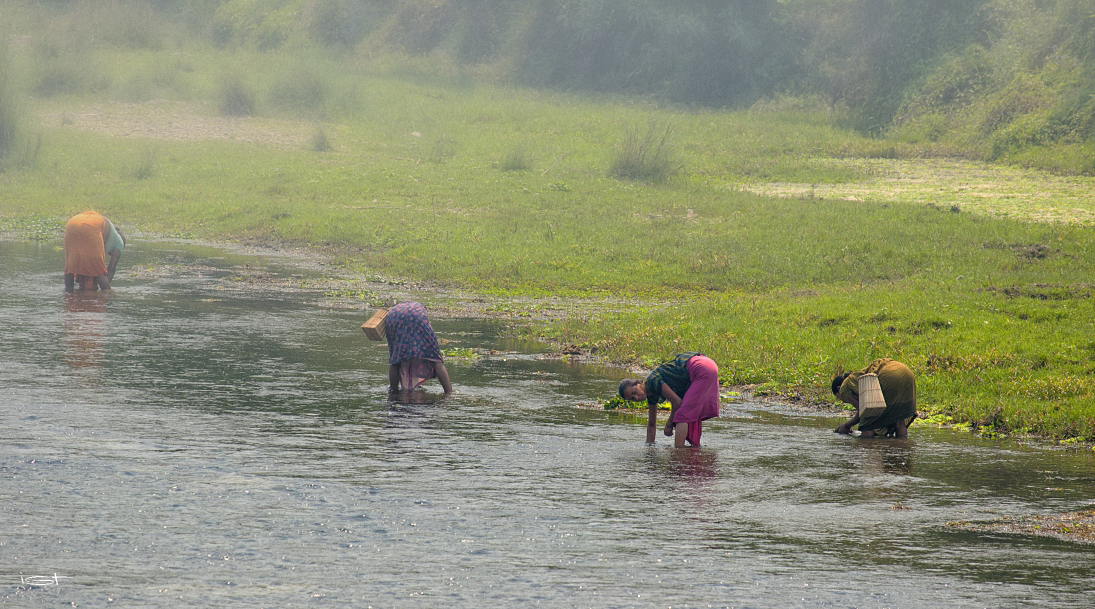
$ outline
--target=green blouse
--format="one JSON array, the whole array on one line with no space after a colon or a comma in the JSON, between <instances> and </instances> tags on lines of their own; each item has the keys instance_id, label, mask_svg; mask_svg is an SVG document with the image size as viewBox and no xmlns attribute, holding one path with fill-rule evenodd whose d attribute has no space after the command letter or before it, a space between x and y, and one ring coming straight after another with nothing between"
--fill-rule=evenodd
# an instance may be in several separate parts
<instances>
[{"instance_id":1,"label":"green blouse","mask_svg":"<svg viewBox=\"0 0 1095 609\"><path fill-rule=\"evenodd\" d=\"M113 250L117 249L120 253L124 251L124 242L113 223L108 220L109 235L104 240L104 250L108 257Z\"/></svg>"},{"instance_id":2,"label":"green blouse","mask_svg":"<svg viewBox=\"0 0 1095 609\"><path fill-rule=\"evenodd\" d=\"M646 379L644 384L646 391L648 404L653 405L665 401L661 389L663 382L675 393L682 398L692 383L687 367L687 362L694 356L701 354L697 352L685 352L677 355L673 361L660 365L651 372Z\"/></svg>"}]
</instances>

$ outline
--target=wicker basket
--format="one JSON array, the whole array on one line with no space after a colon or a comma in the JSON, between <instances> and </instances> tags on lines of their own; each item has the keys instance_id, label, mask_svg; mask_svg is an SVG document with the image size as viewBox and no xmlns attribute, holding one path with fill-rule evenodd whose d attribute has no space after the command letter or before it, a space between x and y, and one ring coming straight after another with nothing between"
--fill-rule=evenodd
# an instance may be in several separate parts
<instances>
[{"instance_id":1,"label":"wicker basket","mask_svg":"<svg viewBox=\"0 0 1095 609\"><path fill-rule=\"evenodd\" d=\"M376 311L372 317L361 326L362 329L368 338L375 341L386 341L385 328L385 317L388 311L387 309L381 308Z\"/></svg>"},{"instance_id":2,"label":"wicker basket","mask_svg":"<svg viewBox=\"0 0 1095 609\"><path fill-rule=\"evenodd\" d=\"M873 373L865 373L859 377L857 383L859 394L859 415L861 419L878 416L887 408L877 375Z\"/></svg>"}]
</instances>

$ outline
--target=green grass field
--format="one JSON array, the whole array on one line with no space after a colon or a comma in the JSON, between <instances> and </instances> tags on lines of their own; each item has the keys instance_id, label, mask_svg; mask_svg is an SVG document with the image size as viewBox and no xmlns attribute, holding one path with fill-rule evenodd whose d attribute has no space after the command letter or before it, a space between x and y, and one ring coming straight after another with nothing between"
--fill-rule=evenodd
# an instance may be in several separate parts
<instances>
[{"instance_id":1,"label":"green grass field","mask_svg":"<svg viewBox=\"0 0 1095 609\"><path fill-rule=\"evenodd\" d=\"M689 110L610 98L590 99L429 77L398 78L381 69L346 76L318 69L319 100L269 82L253 84L260 107L255 116L226 117L218 110L216 78L186 65L149 57L146 68L177 90L169 100L111 95L54 96L36 101L27 132L41 137L33 157L0 173L0 229L29 238L56 238L66 217L91 207L129 227L161 235L302 245L337 253L350 268L470 288L496 298L547 295L620 302L529 329L548 340L585 346L610 361L654 364L682 350L701 349L719 362L725 384L756 384L760 393L829 402L832 374L886 355L905 362L917 373L921 414L995 433L1030 433L1072 442L1095 440L1095 308L1093 302L1095 180L919 157L915 148L834 128L815 105L788 100L750 111ZM622 157L649 161L648 179L621 179L609 175ZM132 75L112 82L144 82Z\"/></svg>"}]
</instances>

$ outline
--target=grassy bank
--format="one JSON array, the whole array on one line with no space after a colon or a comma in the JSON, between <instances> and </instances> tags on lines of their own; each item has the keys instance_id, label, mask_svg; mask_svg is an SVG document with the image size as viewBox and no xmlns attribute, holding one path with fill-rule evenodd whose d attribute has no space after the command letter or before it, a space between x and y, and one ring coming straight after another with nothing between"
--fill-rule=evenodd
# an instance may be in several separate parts
<instances>
[{"instance_id":1,"label":"grassy bank","mask_svg":"<svg viewBox=\"0 0 1095 609\"><path fill-rule=\"evenodd\" d=\"M361 76L344 111L304 120L285 112L261 117L223 117L210 103L163 101L137 103L55 97L39 104L41 144L35 164L0 173L0 223L31 235L53 235L66 217L91 206L127 226L162 234L232 241L255 240L339 250L352 268L470 287L487 294L590 297L621 303L533 330L550 339L584 346L611 360L651 364L686 349L702 349L720 362L724 383L759 385L762 392L827 401L831 375L885 355L904 361L917 373L922 412L999 433L1030 432L1060 439L1095 440L1095 312L1092 298L1095 237L1086 225L1094 181L970 165L969 173L913 160L915 149L833 128L817 107L789 101L748 112L694 111L608 99L593 100L507 88L418 84L405 79ZM613 167L635 156L655 164L645 181L612 177ZM887 172L900 170L941 187L894 194ZM751 193L770 187L786 197ZM980 196L989 183L994 198Z\"/></svg>"}]
</instances>

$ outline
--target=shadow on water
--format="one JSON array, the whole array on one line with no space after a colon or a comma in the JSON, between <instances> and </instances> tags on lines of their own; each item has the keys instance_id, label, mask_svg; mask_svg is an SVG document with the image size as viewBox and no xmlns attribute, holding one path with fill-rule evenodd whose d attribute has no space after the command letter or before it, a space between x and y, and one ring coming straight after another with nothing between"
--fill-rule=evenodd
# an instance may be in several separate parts
<instances>
[{"instance_id":1,"label":"shadow on water","mask_svg":"<svg viewBox=\"0 0 1095 609\"><path fill-rule=\"evenodd\" d=\"M1095 494L1092 457L915 426L908 441L855 439L831 433L837 421L748 404L726 404L723 417L706 425L702 450L645 446L644 417L575 408L614 393L620 371L544 358L540 346L500 338L501 321L435 319L434 326L448 348L491 355L446 360L457 393L443 397L435 380L415 392L387 392L387 346L366 340L358 328L369 311L333 306L305 285L320 273L287 259L237 254L204 247L134 241L128 248L111 293L62 294L60 253L54 245L0 244L0 342L4 347L0 506L0 598L19 606L309 606L550 606L929 607L1086 606L1093 592L1092 547L1055 540L954 529L948 522L1082 509Z\"/></svg>"}]
</instances>

